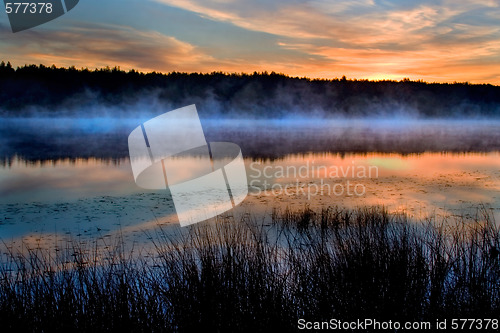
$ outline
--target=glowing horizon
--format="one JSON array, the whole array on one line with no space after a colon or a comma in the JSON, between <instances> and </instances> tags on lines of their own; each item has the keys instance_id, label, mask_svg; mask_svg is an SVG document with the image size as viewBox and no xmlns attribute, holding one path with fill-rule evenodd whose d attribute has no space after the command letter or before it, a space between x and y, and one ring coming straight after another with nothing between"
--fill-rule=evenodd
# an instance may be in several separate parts
<instances>
[{"instance_id":1,"label":"glowing horizon","mask_svg":"<svg viewBox=\"0 0 500 333\"><path fill-rule=\"evenodd\" d=\"M5 12L0 20L2 43L0 47L0 60L10 61L14 67L29 64L39 64L92 69L117 66L126 71L133 69L144 72L195 72L208 73L216 71L231 73L276 72L291 76L326 79L345 77L352 79L387 80L409 79L445 83L460 82L500 84L500 2L491 0L477 0L461 3L445 0L437 2L421 1L358 0L354 1L298 0L269 2L234 0L203 1L199 0L149 0L140 2L129 0L100 2L96 0L87 0L63 17L33 29L14 34L10 30Z\"/></svg>"}]
</instances>

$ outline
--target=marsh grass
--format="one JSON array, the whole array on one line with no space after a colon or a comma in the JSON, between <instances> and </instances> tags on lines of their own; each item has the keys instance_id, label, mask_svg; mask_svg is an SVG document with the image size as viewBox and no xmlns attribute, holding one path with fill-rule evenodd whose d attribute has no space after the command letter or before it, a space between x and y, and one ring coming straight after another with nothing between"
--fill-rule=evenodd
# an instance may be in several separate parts
<instances>
[{"instance_id":1,"label":"marsh grass","mask_svg":"<svg viewBox=\"0 0 500 333\"><path fill-rule=\"evenodd\" d=\"M271 224L256 223L249 214L239 222L226 217L213 224L200 224L177 236L161 231L152 238L153 250L141 255L125 249L120 241L105 250L97 246L91 248L74 240L53 252L35 248L22 252L8 251L3 254L0 275L0 320L3 331L77 332L92 331L229 331L296 331L298 318L317 321L335 318L345 320L371 318L403 321L454 318L498 318L500 314L500 232L486 209L481 209L473 220L409 222L407 216L388 214L382 207L351 210L332 208L316 211L306 208L300 211L273 211Z\"/></svg>"}]
</instances>

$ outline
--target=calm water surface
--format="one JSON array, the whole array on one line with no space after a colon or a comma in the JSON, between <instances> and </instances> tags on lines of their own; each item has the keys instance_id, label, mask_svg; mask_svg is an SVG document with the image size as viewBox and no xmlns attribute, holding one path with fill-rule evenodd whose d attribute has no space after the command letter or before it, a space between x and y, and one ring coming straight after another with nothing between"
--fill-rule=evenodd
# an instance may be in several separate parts
<instances>
[{"instance_id":1,"label":"calm water surface","mask_svg":"<svg viewBox=\"0 0 500 333\"><path fill-rule=\"evenodd\" d=\"M416 220L431 216L474 215L480 205L484 205L500 222L500 141L496 124L481 122L475 125L438 126L440 123L397 126L393 123L379 124L370 127L367 123L326 125L295 125L237 126L230 122L216 130L211 123L204 127L209 140L235 141L241 145L245 160L250 193L246 200L231 213L237 216L249 212L258 218L267 216L275 208L302 208L307 205L315 209L335 205L342 207L360 207L368 205L382 205L392 212L405 212ZM11 148L2 148L3 164L0 168L0 239L6 242L23 243L51 242L65 237L94 238L111 237L118 234L130 241L139 241L160 225L178 228L174 206L168 190L150 191L138 188L134 182L129 161L122 147L125 138L125 150L128 127L122 124L107 128L78 127L69 131L74 134L69 136L67 127L46 128L43 132L27 135L23 126L18 126L19 132L13 138L12 127L0 139ZM107 137L119 143L112 149L99 140ZM195 157L188 157L178 163L195 163ZM92 132L99 139L91 145L84 142L93 137ZM43 148L39 157L32 151L36 145ZM86 146L80 157L74 145ZM43 153L44 148L52 153Z\"/></svg>"}]
</instances>

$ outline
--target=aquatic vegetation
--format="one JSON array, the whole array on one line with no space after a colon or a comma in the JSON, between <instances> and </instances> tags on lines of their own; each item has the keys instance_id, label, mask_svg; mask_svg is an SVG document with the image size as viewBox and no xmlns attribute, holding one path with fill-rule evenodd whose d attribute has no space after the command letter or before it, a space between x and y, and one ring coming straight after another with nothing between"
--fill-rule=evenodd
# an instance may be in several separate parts
<instances>
[{"instance_id":1,"label":"aquatic vegetation","mask_svg":"<svg viewBox=\"0 0 500 333\"><path fill-rule=\"evenodd\" d=\"M0 274L0 319L3 329L21 331L189 331L201 328L206 331L256 331L297 330L297 319L315 320L373 318L381 320L431 320L447 318L497 318L500 314L500 232L487 209L481 208L473 219L457 219L442 221L410 221L406 215L388 213L382 208L366 208L355 210L335 208L314 211L306 207L299 211L273 211L270 223L258 222L249 214L240 221L225 217L216 222L192 226L188 233L176 236L160 231L151 237L153 244L151 252L144 249L126 250L120 241L106 249L91 248L74 240L53 254L39 248L29 248L23 253L12 251L2 254Z\"/></svg>"}]
</instances>

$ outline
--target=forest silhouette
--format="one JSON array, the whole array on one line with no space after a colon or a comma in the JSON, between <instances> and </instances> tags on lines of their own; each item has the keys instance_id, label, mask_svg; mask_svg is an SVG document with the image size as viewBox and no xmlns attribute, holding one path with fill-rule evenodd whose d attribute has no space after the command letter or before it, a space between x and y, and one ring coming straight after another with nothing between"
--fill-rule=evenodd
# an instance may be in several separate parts
<instances>
[{"instance_id":1,"label":"forest silhouette","mask_svg":"<svg viewBox=\"0 0 500 333\"><path fill-rule=\"evenodd\" d=\"M500 86L488 84L452 83L431 83L406 79L399 81L388 80L376 81L348 79L344 76L330 80L293 77L273 72L228 74L223 72L201 73L188 73L172 72L165 74L156 72L144 73L134 70L124 71L117 67L91 70L40 65L27 65L15 68L8 62L2 61L0 65L0 116L24 116L36 114L40 109L52 116L61 114L99 116L100 109L95 106L110 107L121 116L127 116L141 108L152 104L167 108L174 108L196 103L201 115L214 117L281 118L290 116L309 117L392 117L396 116L426 118L473 117L488 118L500 116Z\"/></svg>"}]
</instances>

